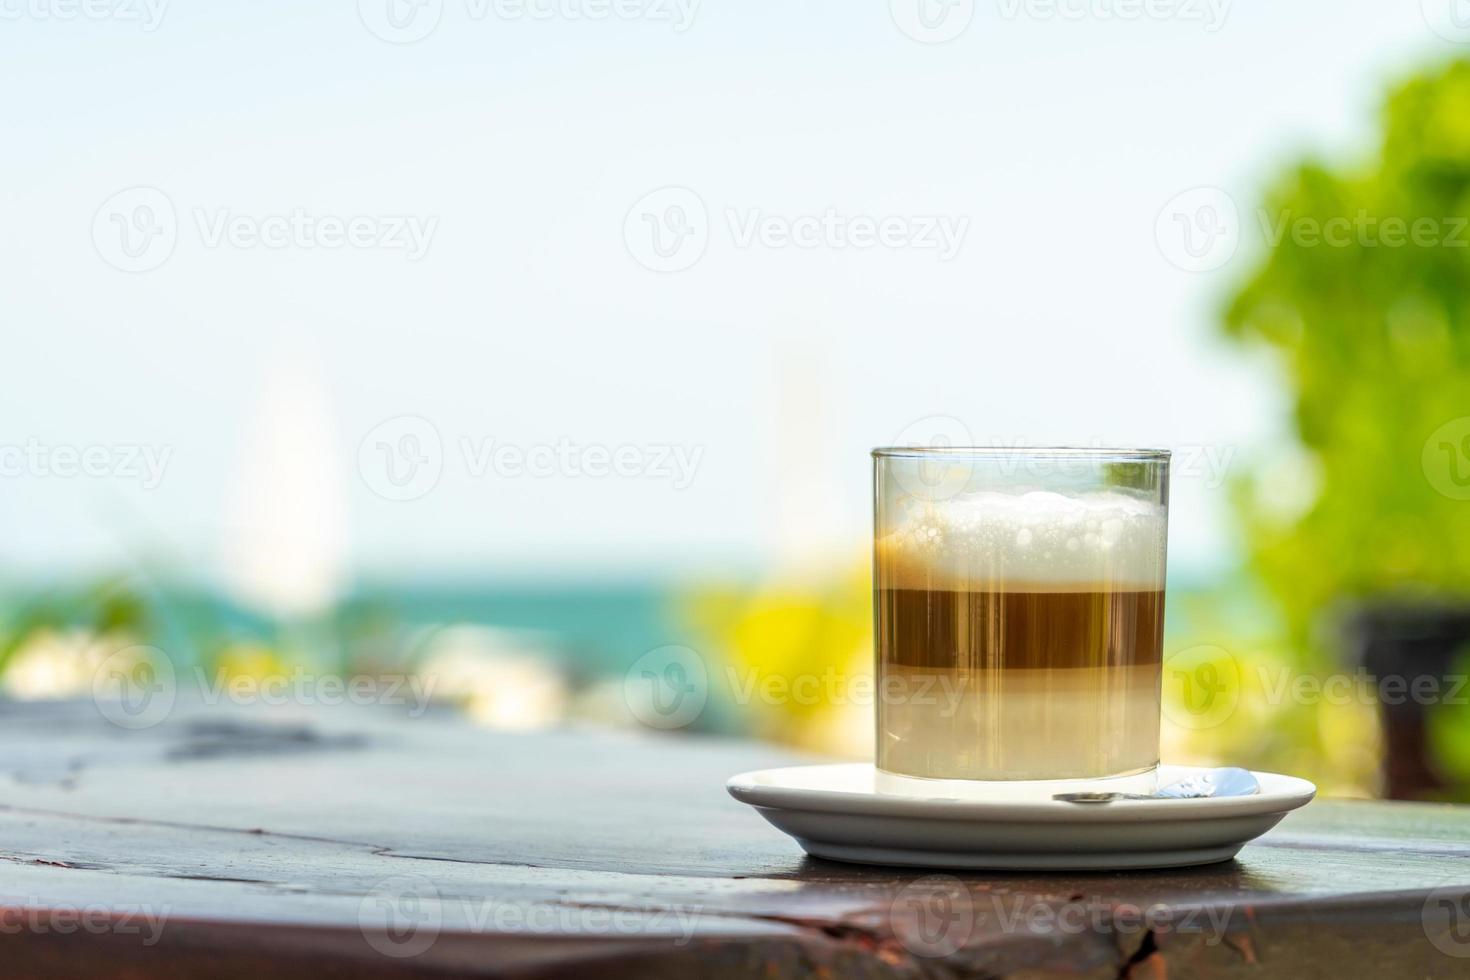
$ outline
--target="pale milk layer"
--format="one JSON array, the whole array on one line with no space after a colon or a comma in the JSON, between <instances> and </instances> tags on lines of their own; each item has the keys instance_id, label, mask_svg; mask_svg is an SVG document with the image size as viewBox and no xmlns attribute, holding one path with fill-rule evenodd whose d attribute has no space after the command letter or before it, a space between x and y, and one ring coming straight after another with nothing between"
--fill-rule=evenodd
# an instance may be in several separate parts
<instances>
[{"instance_id":1,"label":"pale milk layer","mask_svg":"<svg viewBox=\"0 0 1470 980\"><path fill-rule=\"evenodd\" d=\"M1073 497L1044 491L1017 494L984 491L932 502L917 502L878 542L879 588L969 591L1143 591L1163 589L1167 523L1163 506L1120 493L1106 492Z\"/></svg>"},{"instance_id":2,"label":"pale milk layer","mask_svg":"<svg viewBox=\"0 0 1470 980\"><path fill-rule=\"evenodd\" d=\"M887 667L877 711L877 767L883 771L922 778L1012 781L1111 777L1150 770L1158 764L1160 709L1159 667L1155 664L1128 667L982 671Z\"/></svg>"}]
</instances>

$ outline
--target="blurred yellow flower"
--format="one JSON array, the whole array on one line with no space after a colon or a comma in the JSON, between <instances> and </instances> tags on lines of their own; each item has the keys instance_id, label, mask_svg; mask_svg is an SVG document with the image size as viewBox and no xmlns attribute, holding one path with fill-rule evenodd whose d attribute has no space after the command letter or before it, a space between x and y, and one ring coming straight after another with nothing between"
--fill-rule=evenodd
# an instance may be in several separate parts
<instances>
[{"instance_id":1,"label":"blurred yellow flower","mask_svg":"<svg viewBox=\"0 0 1470 980\"><path fill-rule=\"evenodd\" d=\"M227 683L238 678L246 678L259 681L288 677L293 669L292 663L282 658L279 652L261 644L240 643L226 646L215 656L215 673L219 679Z\"/></svg>"},{"instance_id":2,"label":"blurred yellow flower","mask_svg":"<svg viewBox=\"0 0 1470 980\"><path fill-rule=\"evenodd\" d=\"M795 582L780 579L753 590L733 588L710 589L688 597L685 617L711 638L727 662L711 681L735 704L748 725L763 737L807 750L853 758L872 756L872 607L869 575L866 568L829 576L826 580Z\"/></svg>"}]
</instances>

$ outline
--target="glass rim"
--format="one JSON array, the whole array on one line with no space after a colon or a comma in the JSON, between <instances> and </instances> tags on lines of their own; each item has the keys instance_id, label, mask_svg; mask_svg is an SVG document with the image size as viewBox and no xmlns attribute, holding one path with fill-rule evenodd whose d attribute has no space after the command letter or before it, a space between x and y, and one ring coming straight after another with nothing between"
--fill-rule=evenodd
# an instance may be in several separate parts
<instances>
[{"instance_id":1,"label":"glass rim","mask_svg":"<svg viewBox=\"0 0 1470 980\"><path fill-rule=\"evenodd\" d=\"M870 453L874 459L896 458L1037 459L1069 459L1106 462L1168 462L1172 456L1172 450L1152 448L1019 447L950 447L899 446L874 448Z\"/></svg>"}]
</instances>

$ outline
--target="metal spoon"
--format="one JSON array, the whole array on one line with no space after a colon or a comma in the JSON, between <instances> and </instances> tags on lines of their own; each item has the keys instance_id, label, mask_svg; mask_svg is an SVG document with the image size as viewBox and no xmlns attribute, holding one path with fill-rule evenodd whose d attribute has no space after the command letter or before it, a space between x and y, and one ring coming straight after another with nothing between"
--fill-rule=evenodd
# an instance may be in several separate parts
<instances>
[{"instance_id":1,"label":"metal spoon","mask_svg":"<svg viewBox=\"0 0 1470 980\"><path fill-rule=\"evenodd\" d=\"M1259 791L1259 783L1249 771L1235 767L1226 767L1199 772L1161 788L1153 794L1135 794L1112 792L1082 792L1055 794L1053 800L1083 804L1109 803L1120 800L1191 799L1255 795Z\"/></svg>"}]
</instances>

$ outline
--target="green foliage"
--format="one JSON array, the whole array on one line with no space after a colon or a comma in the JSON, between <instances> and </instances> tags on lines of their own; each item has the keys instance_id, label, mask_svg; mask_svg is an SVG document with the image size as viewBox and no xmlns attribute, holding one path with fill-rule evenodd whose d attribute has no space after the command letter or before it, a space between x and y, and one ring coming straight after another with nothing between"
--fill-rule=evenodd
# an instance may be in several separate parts
<instances>
[{"instance_id":1,"label":"green foliage","mask_svg":"<svg viewBox=\"0 0 1470 980\"><path fill-rule=\"evenodd\" d=\"M1377 158L1360 170L1335 169L1313 161L1300 164L1269 193L1260 223L1280 237L1226 312L1226 332L1243 343L1262 343L1275 351L1295 394L1295 426L1320 491L1306 508L1284 515L1253 486L1238 493L1253 565L1281 606L1294 646L1307 650L1317 614L1337 600L1372 595L1470 593L1470 502L1442 492L1445 480L1470 470L1469 445L1427 445L1445 425L1470 413L1470 62L1461 61L1408 82L1392 93L1384 113L1384 139ZM1338 218L1332 242L1300 231L1324 230Z\"/></svg>"},{"instance_id":2,"label":"green foliage","mask_svg":"<svg viewBox=\"0 0 1470 980\"><path fill-rule=\"evenodd\" d=\"M69 628L82 628L98 634L116 631L134 635L145 635L154 627L147 601L125 578L107 578L73 590L48 592L21 602L0 614L0 674L5 669L26 640L41 630L59 631Z\"/></svg>"}]
</instances>

